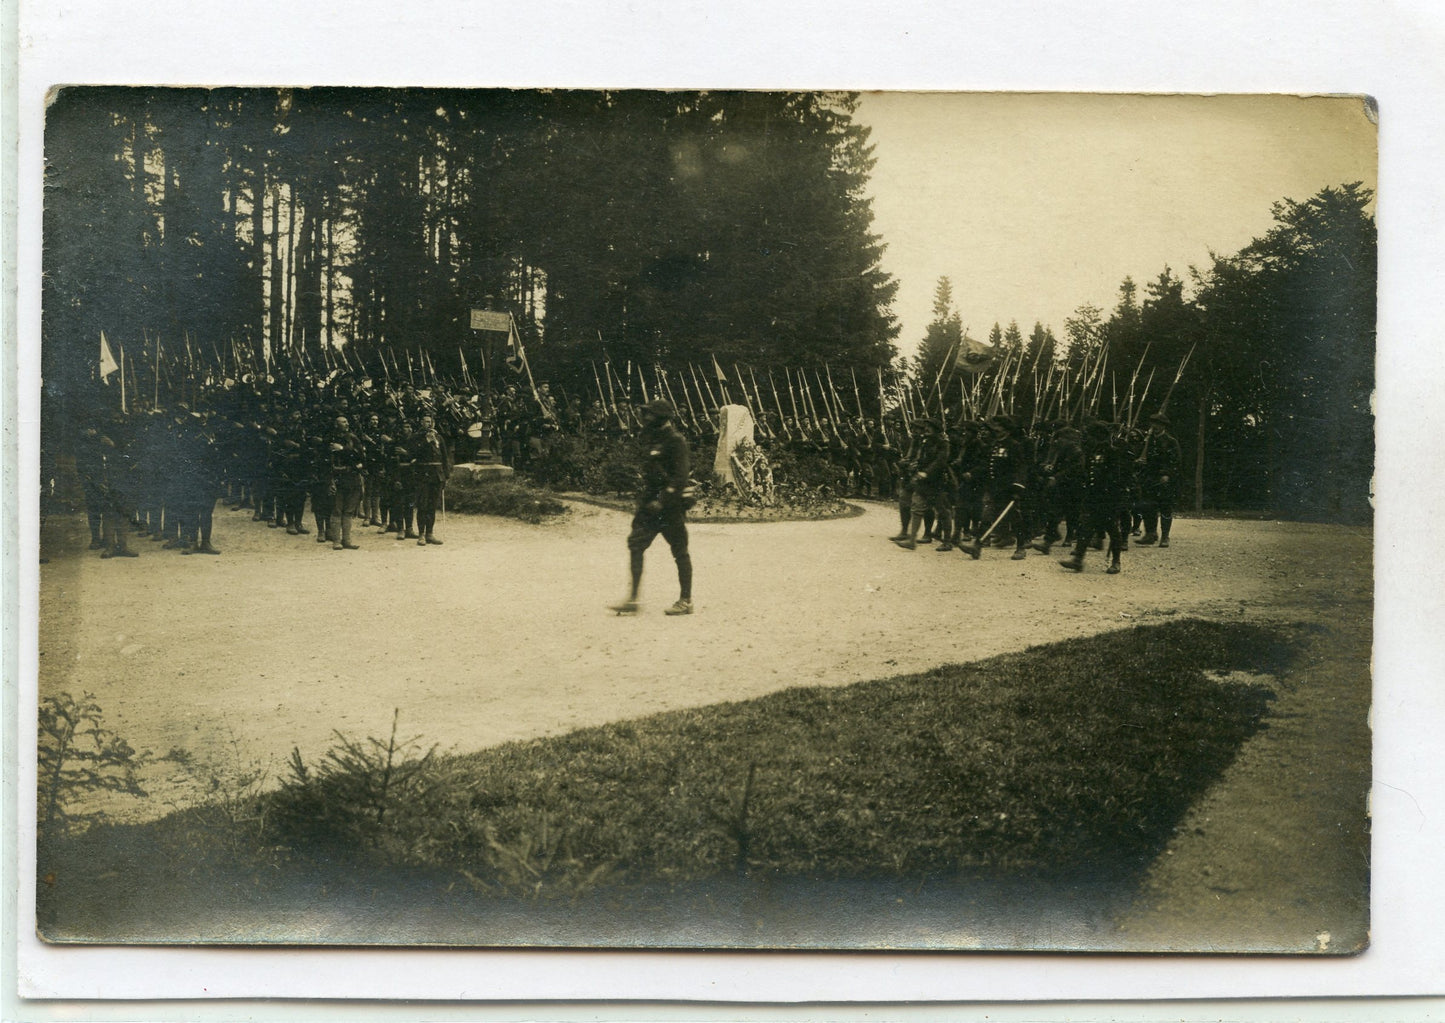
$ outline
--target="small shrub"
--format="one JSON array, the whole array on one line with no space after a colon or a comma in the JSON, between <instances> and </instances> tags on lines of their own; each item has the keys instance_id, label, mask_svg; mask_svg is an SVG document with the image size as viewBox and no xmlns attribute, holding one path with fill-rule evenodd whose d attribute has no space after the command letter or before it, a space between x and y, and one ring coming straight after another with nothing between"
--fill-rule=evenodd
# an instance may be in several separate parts
<instances>
[{"instance_id":1,"label":"small shrub","mask_svg":"<svg viewBox=\"0 0 1445 1023\"><path fill-rule=\"evenodd\" d=\"M142 798L148 795L136 780L136 771L148 758L148 754L135 751L127 742L102 725L102 711L92 694L84 693L79 701L66 692L42 700L39 707L39 734L37 756L38 826L43 836L77 827L87 827L106 818L104 810L79 811L71 809L77 802L100 793L121 793Z\"/></svg>"},{"instance_id":2,"label":"small shrub","mask_svg":"<svg viewBox=\"0 0 1445 1023\"><path fill-rule=\"evenodd\" d=\"M199 756L182 748L172 748L162 759L177 763L200 792L199 798L183 807L173 803L189 833L189 845L220 845L232 856L243 856L255 850L263 842L268 804L262 797L270 773L261 759L244 757L239 738L231 733L224 747Z\"/></svg>"},{"instance_id":3,"label":"small shrub","mask_svg":"<svg viewBox=\"0 0 1445 1023\"><path fill-rule=\"evenodd\" d=\"M463 513L483 514L516 519L532 524L538 524L568 512L567 505L556 499L514 479L494 479L483 481L461 479L447 484L447 510Z\"/></svg>"},{"instance_id":4,"label":"small shrub","mask_svg":"<svg viewBox=\"0 0 1445 1023\"><path fill-rule=\"evenodd\" d=\"M398 710L394 714L390 736L384 740L372 736L360 741L334 731L336 742L315 767L308 767L294 747L288 764L290 772L271 799L274 825L277 835L299 851L352 852L380 849L387 854L407 853L396 841L398 819L413 815L429 784L435 747L422 751L417 738L397 741Z\"/></svg>"}]
</instances>

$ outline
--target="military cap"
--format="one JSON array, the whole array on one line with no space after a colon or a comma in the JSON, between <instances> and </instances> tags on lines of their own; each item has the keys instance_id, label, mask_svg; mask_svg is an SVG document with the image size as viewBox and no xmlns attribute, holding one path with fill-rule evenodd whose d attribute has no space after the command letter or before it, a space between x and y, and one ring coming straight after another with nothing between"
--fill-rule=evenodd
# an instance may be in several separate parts
<instances>
[{"instance_id":1,"label":"military cap","mask_svg":"<svg viewBox=\"0 0 1445 1023\"><path fill-rule=\"evenodd\" d=\"M662 420L670 420L677 414L674 407L667 399L658 398L650 401L643 406L643 411Z\"/></svg>"}]
</instances>

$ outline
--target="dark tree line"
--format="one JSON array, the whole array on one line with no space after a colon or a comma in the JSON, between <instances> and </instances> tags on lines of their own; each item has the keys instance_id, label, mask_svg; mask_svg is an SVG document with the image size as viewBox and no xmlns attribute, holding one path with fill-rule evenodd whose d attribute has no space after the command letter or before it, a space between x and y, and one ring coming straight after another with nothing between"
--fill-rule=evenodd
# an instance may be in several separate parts
<instances>
[{"instance_id":1,"label":"dark tree line","mask_svg":"<svg viewBox=\"0 0 1445 1023\"><path fill-rule=\"evenodd\" d=\"M233 343L261 360L322 361L323 349L347 343L426 351L439 370L456 370L459 349L480 358L468 311L494 295L496 308L513 312L533 366L555 379L585 381L593 359L638 363L728 360L870 367L889 364L897 329L889 310L896 285L882 269L865 186L873 163L867 128L853 122L855 96L845 93L70 88L61 92L47 113L44 332L47 387L74 390L93 376L100 331L138 360L232 361Z\"/></svg>"},{"instance_id":2,"label":"dark tree line","mask_svg":"<svg viewBox=\"0 0 1445 1023\"><path fill-rule=\"evenodd\" d=\"M1142 416L1165 409L1185 452L1187 497L1196 509L1267 509L1287 516L1350 522L1369 522L1374 453L1372 394L1374 383L1377 241L1370 190L1354 183L1324 189L1306 201L1282 200L1273 206L1274 226L1233 256L1213 255L1208 268L1191 268L1188 283L1167 266L1141 290L1130 277L1121 282L1116 308L1109 314L1087 303L1066 319L1062 341L1038 323L1025 341L1015 323L991 328L989 342L1000 355L1023 348L1025 365L1055 363L1056 372L1076 381L1103 360L1093 414L1122 422L1132 404ZM953 308L951 282L943 277L936 290L934 314L912 369L925 383L934 380L945 360L965 340L959 313ZM1178 368L1188 358L1186 370L1172 390ZM1020 407L1033 409L1025 393Z\"/></svg>"}]
</instances>

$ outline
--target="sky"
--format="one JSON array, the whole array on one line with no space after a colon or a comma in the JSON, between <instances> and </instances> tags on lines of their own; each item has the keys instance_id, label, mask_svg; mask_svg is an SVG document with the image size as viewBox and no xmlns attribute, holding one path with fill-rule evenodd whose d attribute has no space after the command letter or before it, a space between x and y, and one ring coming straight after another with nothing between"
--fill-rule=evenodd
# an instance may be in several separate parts
<instances>
[{"instance_id":1,"label":"sky","mask_svg":"<svg viewBox=\"0 0 1445 1023\"><path fill-rule=\"evenodd\" d=\"M871 182L875 230L886 245L881 264L900 284L893 311L900 322L899 351L913 355L931 319L934 290L940 276L951 278L955 305L971 335L984 340L993 324L1016 319L1026 335L1037 319L1062 335L1065 318L1085 302L1112 311L1124 276L1132 276L1140 291L1168 265L1187 282L1189 265L1209 266L1209 253L1231 254L1271 228L1271 205L1284 197L1304 201L1324 187L1360 180L1373 190L1377 180L1377 127L1359 97L880 92L863 94L854 119L870 127L876 161Z\"/></svg>"}]
</instances>

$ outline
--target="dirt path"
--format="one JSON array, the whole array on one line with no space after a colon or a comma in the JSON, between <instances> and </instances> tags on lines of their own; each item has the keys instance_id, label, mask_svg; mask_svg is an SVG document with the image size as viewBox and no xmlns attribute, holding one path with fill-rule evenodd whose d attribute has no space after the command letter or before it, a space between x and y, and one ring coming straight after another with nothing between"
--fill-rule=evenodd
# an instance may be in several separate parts
<instances>
[{"instance_id":1,"label":"dirt path","mask_svg":"<svg viewBox=\"0 0 1445 1023\"><path fill-rule=\"evenodd\" d=\"M1194 914L1213 913L1225 899L1259 895L1251 885L1203 883L1224 860L1259 846L1260 827L1280 831L1280 791L1294 792L1283 814L1314 833L1336 810L1335 783L1368 784L1367 682L1360 682L1369 650L1371 539L1368 530L1267 522L1180 520L1172 549L1131 550L1120 576L1105 576L1102 554L1091 552L1087 572L1073 576L1039 554L1015 563L991 550L978 562L926 548L906 553L885 541L897 520L886 505L870 505L862 516L828 522L691 526L698 612L674 619L660 613L675 595L675 576L664 544L649 551L642 615L622 619L605 610L624 588L626 514L578 503L564 521L542 526L455 514L438 527L446 546L423 549L374 530L360 530L360 551L344 552L252 522L248 512L219 511L215 535L222 557L183 557L142 539L140 559L104 560L85 550L80 519L57 516L46 527L41 585L40 694L93 692L113 730L158 756L180 748L223 769L262 765L276 777L293 746L310 760L328 749L334 729L353 735L385 735L397 707L403 732L458 752L681 707L748 698L795 685L842 684L974 659L1164 616L1327 623L1341 636L1333 649L1351 664L1316 664L1320 686L1280 695L1271 727L1251 744L1200 812L1217 823L1182 833L1166 869L1190 861L1178 878L1158 872L1151 882L1175 907L1187 891L1202 892ZM147 775L154 798L121 810L121 816L164 813L191 781L173 762L160 762ZM1142 918L1133 922L1144 943L1155 941Z\"/></svg>"}]
</instances>

